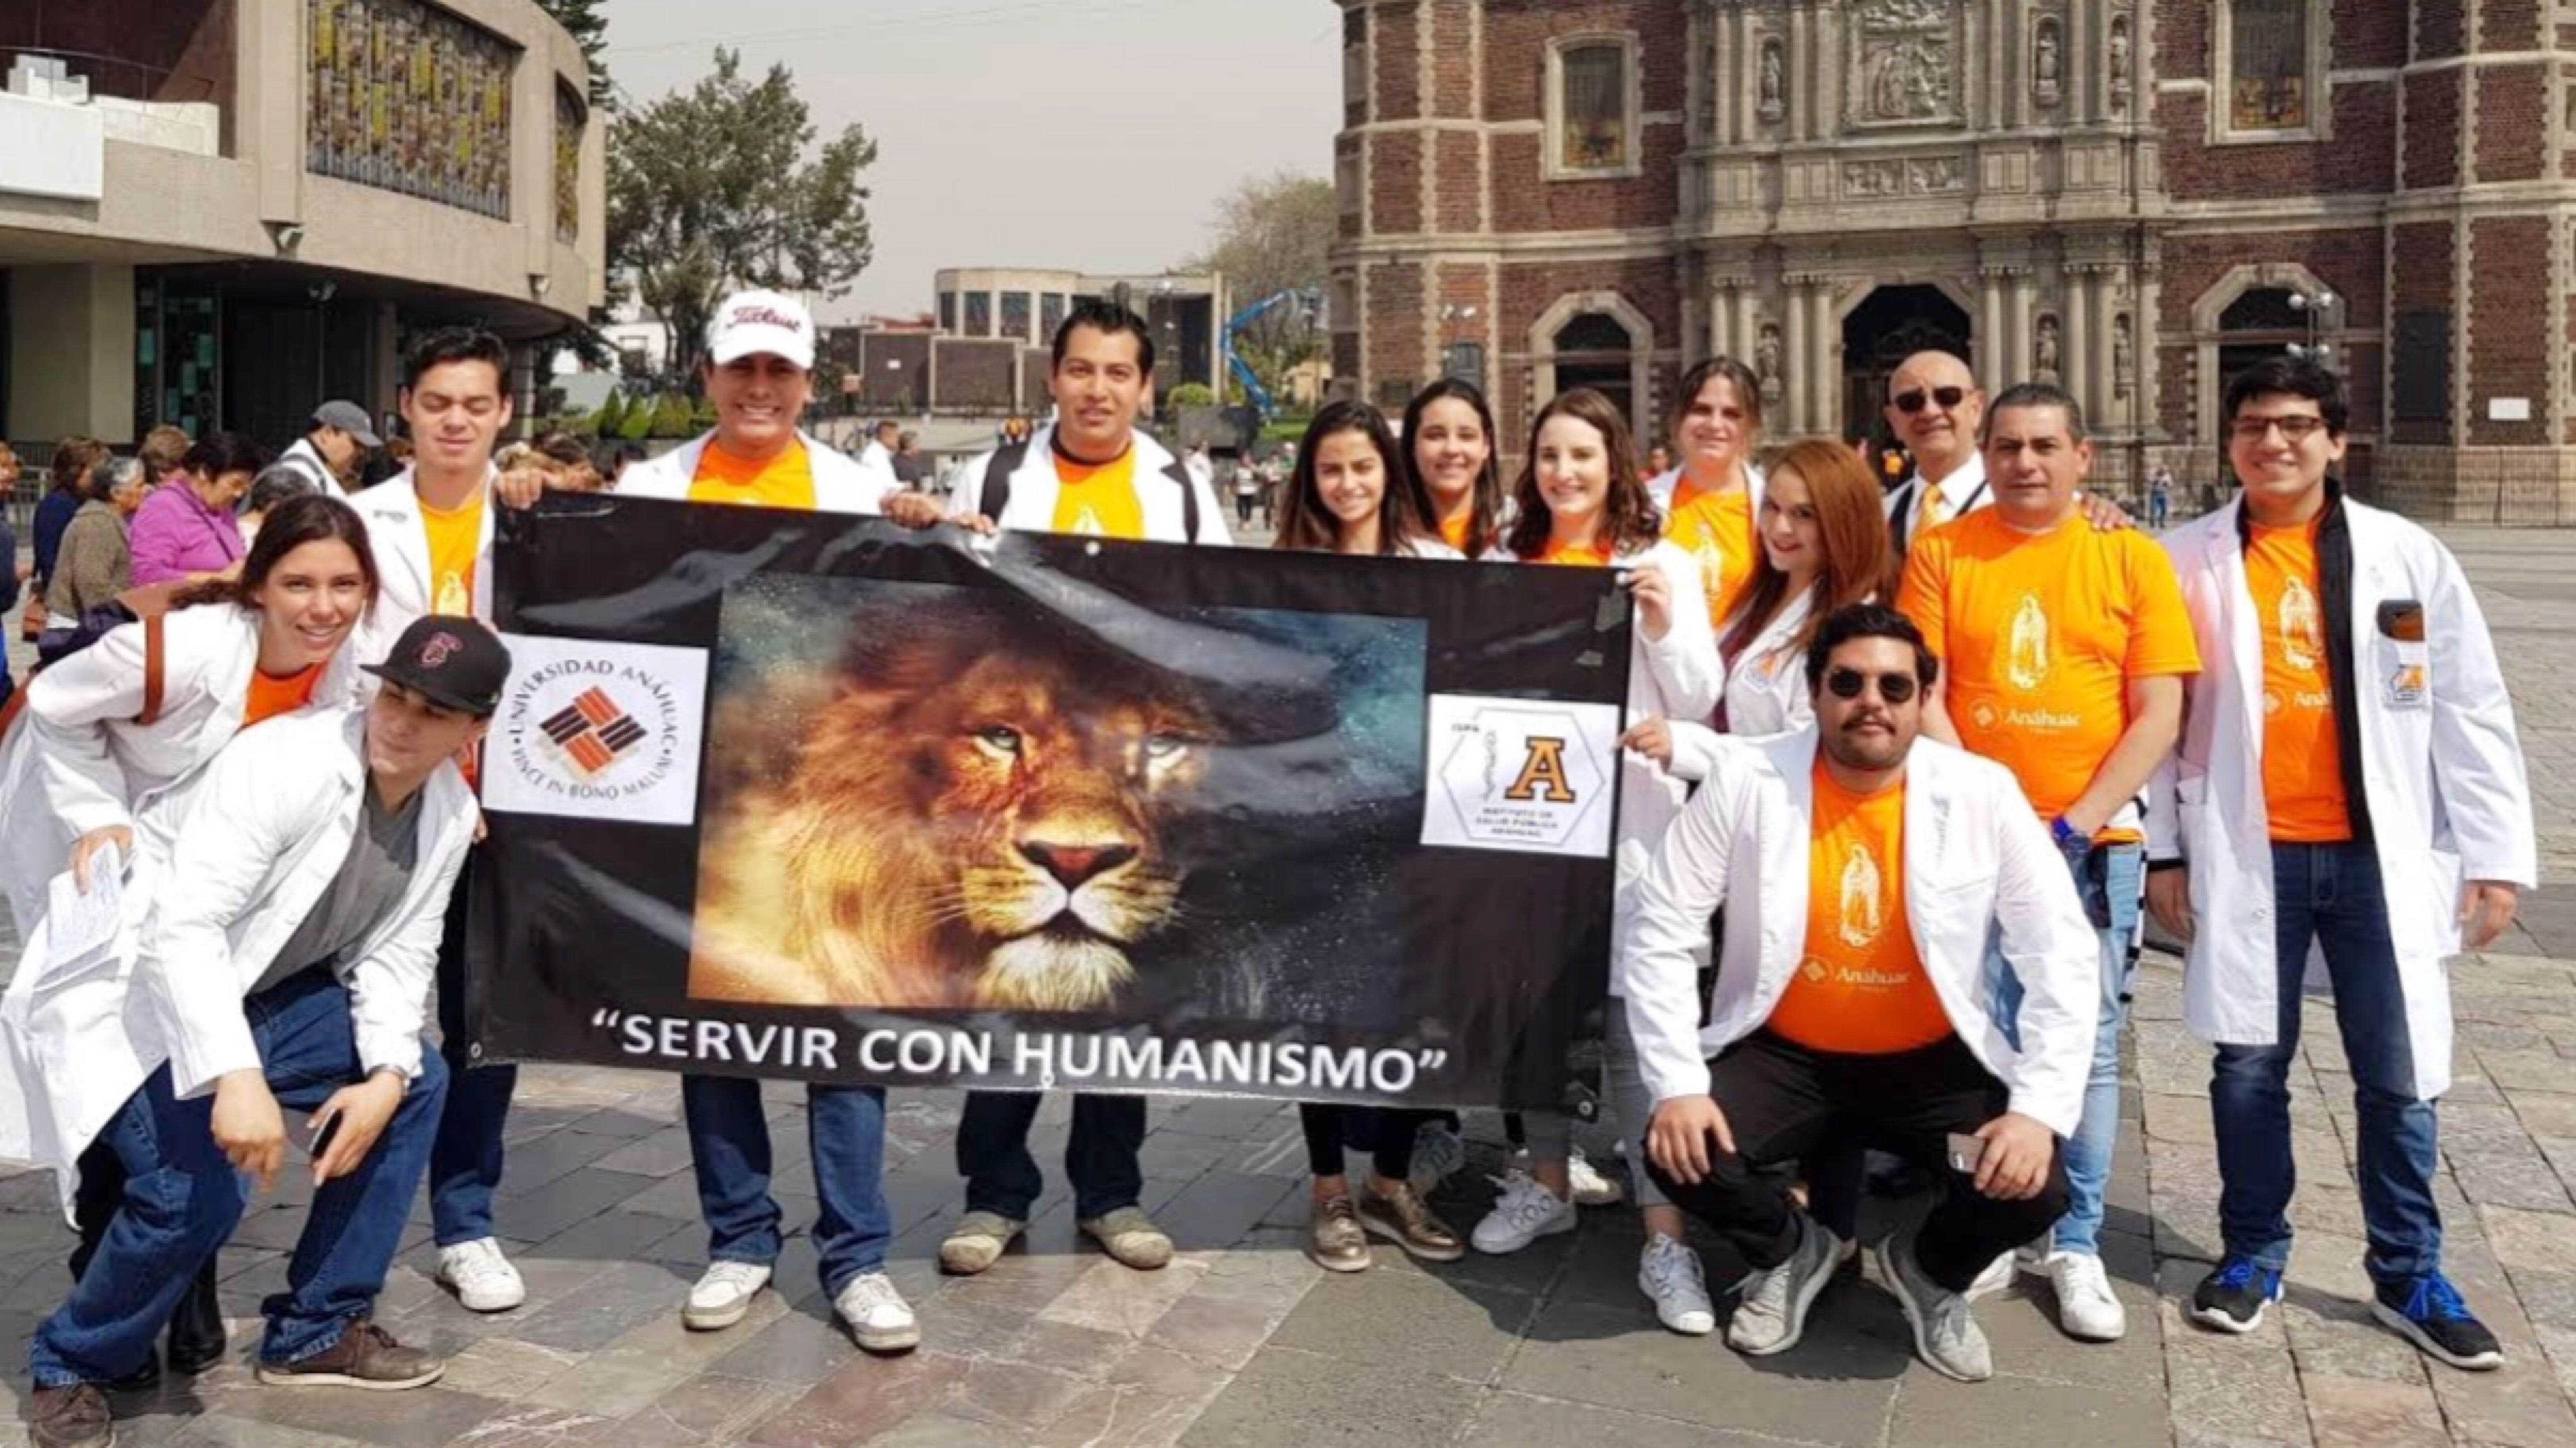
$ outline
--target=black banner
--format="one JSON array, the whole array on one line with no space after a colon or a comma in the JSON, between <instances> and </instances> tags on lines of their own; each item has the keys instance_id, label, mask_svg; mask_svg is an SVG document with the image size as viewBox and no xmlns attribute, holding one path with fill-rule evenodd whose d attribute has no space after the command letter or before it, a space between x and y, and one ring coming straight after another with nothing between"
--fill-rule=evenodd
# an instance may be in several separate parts
<instances>
[{"instance_id":1,"label":"black banner","mask_svg":"<svg viewBox=\"0 0 2576 1448\"><path fill-rule=\"evenodd\" d=\"M1619 710L1629 665L1628 606L1611 573L1152 545L1047 534L978 541L860 518L570 495L502 516L493 557L495 611L516 663L480 767L490 834L472 866L467 1026L483 1060L531 1059L831 1081L1157 1091L1432 1105L1568 1106L1570 1048L1596 1032L1609 954Z\"/></svg>"}]
</instances>

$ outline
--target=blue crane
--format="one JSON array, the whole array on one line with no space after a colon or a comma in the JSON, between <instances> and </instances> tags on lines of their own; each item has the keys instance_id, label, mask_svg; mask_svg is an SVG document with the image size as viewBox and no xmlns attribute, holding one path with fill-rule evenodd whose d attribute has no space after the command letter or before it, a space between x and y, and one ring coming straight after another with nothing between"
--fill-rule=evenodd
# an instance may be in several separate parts
<instances>
[{"instance_id":1,"label":"blue crane","mask_svg":"<svg viewBox=\"0 0 2576 1448\"><path fill-rule=\"evenodd\" d=\"M1313 288L1280 290L1242 309L1229 320L1224 330L1223 349L1227 368L1241 386L1260 419L1266 422L1276 411L1275 400L1236 350L1235 342L1238 335L1256 321L1276 308L1289 303L1300 303L1310 317L1321 309L1321 295Z\"/></svg>"}]
</instances>

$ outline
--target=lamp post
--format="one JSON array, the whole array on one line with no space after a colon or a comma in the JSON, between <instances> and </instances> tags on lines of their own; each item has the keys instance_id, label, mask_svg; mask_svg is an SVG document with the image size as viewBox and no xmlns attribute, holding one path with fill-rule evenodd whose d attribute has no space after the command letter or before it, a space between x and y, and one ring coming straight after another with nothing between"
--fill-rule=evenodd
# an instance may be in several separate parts
<instances>
[{"instance_id":1,"label":"lamp post","mask_svg":"<svg viewBox=\"0 0 2576 1448\"><path fill-rule=\"evenodd\" d=\"M2329 367L2333 367L2337 350L2333 343L2324 339L2332 327L2332 315L2344 300L2328 289L2321 288L2314 292L2292 291L2288 304L2305 319L2307 342L2290 344L2288 351L2293 356Z\"/></svg>"}]
</instances>

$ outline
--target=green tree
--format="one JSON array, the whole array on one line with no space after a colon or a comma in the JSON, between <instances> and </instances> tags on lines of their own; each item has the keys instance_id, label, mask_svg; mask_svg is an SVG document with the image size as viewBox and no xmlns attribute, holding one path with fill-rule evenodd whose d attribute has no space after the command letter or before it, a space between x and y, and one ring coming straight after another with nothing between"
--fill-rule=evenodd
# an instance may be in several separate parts
<instances>
[{"instance_id":1,"label":"green tree","mask_svg":"<svg viewBox=\"0 0 2576 1448\"><path fill-rule=\"evenodd\" d=\"M1173 407L1203 406L1215 404L1216 395L1206 384L1195 382L1181 384L1172 388L1167 399L1169 405Z\"/></svg>"},{"instance_id":2,"label":"green tree","mask_svg":"<svg viewBox=\"0 0 2576 1448\"><path fill-rule=\"evenodd\" d=\"M589 98L601 110L614 110L613 86L604 62L608 21L602 10L606 0L538 0L539 6L564 26L580 46L587 65Z\"/></svg>"},{"instance_id":3,"label":"green tree","mask_svg":"<svg viewBox=\"0 0 2576 1448\"><path fill-rule=\"evenodd\" d=\"M681 440L694 436L694 417L688 400L680 394L663 394L653 411L651 422L651 436L656 439Z\"/></svg>"},{"instance_id":4,"label":"green tree","mask_svg":"<svg viewBox=\"0 0 2576 1448\"><path fill-rule=\"evenodd\" d=\"M876 159L876 146L855 124L817 148L818 129L783 64L755 83L742 74L739 52L718 48L713 72L691 89L621 112L610 134L608 243L610 268L633 281L638 299L666 326L674 358L689 358L724 292L747 285L841 297L873 258L872 236L860 174Z\"/></svg>"},{"instance_id":5,"label":"green tree","mask_svg":"<svg viewBox=\"0 0 2576 1448\"><path fill-rule=\"evenodd\" d=\"M1223 272L1235 306L1242 308L1285 290L1321 297L1330 280L1330 251L1339 231L1339 204L1333 183L1321 178L1282 171L1244 180L1219 203L1205 249L1182 262L1183 270ZM1287 370L1324 354L1327 342L1320 310L1292 301L1275 307L1247 327L1236 348L1275 394Z\"/></svg>"},{"instance_id":6,"label":"green tree","mask_svg":"<svg viewBox=\"0 0 2576 1448\"><path fill-rule=\"evenodd\" d=\"M612 390L599 410L594 423L594 432L598 437L611 438L621 436L627 411L622 392Z\"/></svg>"},{"instance_id":7,"label":"green tree","mask_svg":"<svg viewBox=\"0 0 2576 1448\"><path fill-rule=\"evenodd\" d=\"M655 410L652 399L638 398L631 402L621 420L617 436L627 441L642 442L651 437Z\"/></svg>"}]
</instances>

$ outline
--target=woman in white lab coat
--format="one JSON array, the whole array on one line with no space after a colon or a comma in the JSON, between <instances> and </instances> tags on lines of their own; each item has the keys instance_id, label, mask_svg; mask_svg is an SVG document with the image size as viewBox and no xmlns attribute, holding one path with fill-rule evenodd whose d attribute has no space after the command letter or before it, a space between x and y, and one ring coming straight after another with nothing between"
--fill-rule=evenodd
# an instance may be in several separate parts
<instances>
[{"instance_id":1,"label":"woman in white lab coat","mask_svg":"<svg viewBox=\"0 0 2576 1448\"><path fill-rule=\"evenodd\" d=\"M1597 391L1578 389L1558 397L1539 412L1515 492L1516 517L1493 558L1529 564L1618 568L1635 603L1627 716L1707 719L1722 696L1722 669L1693 554L1664 539L1664 522L1635 467L1632 442L1620 410ZM1517 1251L1538 1237L1572 1230L1570 1118L1530 1117L1532 1172L1509 1174L1502 1197L1472 1235L1478 1249L1491 1253ZM1687 797L1685 783L1641 755L1622 750L1615 851L1614 946L1630 929L1633 893L1662 834ZM1711 1331L1715 1322L1697 1257L1683 1244L1681 1216L1639 1172L1631 1173L1649 1228L1639 1279L1666 1325L1691 1334ZM1623 1059L1614 1039L1607 1064L1614 1110L1622 1134L1642 1134L1646 1102L1636 1098L1634 1056ZM1615 974L1609 984L1614 1015L1622 985Z\"/></svg>"}]
</instances>

